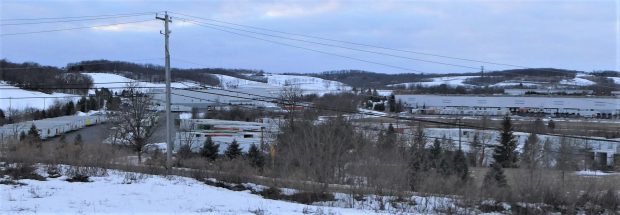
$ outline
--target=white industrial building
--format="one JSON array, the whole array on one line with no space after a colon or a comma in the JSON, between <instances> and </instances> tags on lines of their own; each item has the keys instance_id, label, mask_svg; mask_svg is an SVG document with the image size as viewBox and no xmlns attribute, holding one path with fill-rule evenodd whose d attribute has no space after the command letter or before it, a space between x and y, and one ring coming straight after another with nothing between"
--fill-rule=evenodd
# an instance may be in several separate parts
<instances>
[{"instance_id":1,"label":"white industrial building","mask_svg":"<svg viewBox=\"0 0 620 215\"><path fill-rule=\"evenodd\" d=\"M80 116L74 115L72 116L65 116L22 122L0 126L0 140L5 141L11 139L18 139L21 132L27 133L33 124L34 124L37 129L41 139L45 139L83 128L87 126L93 125L105 122L107 121L107 117L103 115Z\"/></svg>"},{"instance_id":2,"label":"white industrial building","mask_svg":"<svg viewBox=\"0 0 620 215\"><path fill-rule=\"evenodd\" d=\"M415 113L427 114L468 115L497 115L520 114L543 114L557 116L574 116L604 118L620 118L620 99L611 97L559 97L537 96L479 96L457 95L395 95L396 100L402 102Z\"/></svg>"},{"instance_id":3,"label":"white industrial building","mask_svg":"<svg viewBox=\"0 0 620 215\"><path fill-rule=\"evenodd\" d=\"M193 151L199 151L209 136L216 144L220 144L220 152L224 151L232 141L237 141L240 145L243 151L247 151L252 144L261 145L261 143L269 142L273 139L271 134L275 134L279 129L279 121L272 119L266 118L256 122L250 122L212 119L181 119L180 122L179 130L176 134L175 144L177 149L181 144L188 144Z\"/></svg>"}]
</instances>

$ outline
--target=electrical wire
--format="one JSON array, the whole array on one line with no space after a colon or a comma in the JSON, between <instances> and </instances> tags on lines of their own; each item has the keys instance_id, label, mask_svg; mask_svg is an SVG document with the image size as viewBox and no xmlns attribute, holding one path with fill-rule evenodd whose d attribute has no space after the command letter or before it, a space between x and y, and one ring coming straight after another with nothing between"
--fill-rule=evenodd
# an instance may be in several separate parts
<instances>
[{"instance_id":1,"label":"electrical wire","mask_svg":"<svg viewBox=\"0 0 620 215\"><path fill-rule=\"evenodd\" d=\"M0 26L11 26L32 25L42 24L57 23L78 22L83 21L98 20L109 19L113 19L131 17L142 16L149 15L151 14L140 14L136 15L132 15L114 16L107 17L91 18L80 19L64 20L47 21L41 22L32 22L12 23L1 23Z\"/></svg>"},{"instance_id":2,"label":"electrical wire","mask_svg":"<svg viewBox=\"0 0 620 215\"><path fill-rule=\"evenodd\" d=\"M91 26L86 26L69 28L57 29L46 30L38 31L23 32L11 33L6 33L0 34L0 37L9 36L21 35L30 34L46 33L53 32L65 31L74 30L87 29L101 27L106 27L111 26L128 24L137 23L141 23L145 22L154 21L155 20L149 19L147 20L142 20L126 22L121 22L108 24Z\"/></svg>"}]
</instances>

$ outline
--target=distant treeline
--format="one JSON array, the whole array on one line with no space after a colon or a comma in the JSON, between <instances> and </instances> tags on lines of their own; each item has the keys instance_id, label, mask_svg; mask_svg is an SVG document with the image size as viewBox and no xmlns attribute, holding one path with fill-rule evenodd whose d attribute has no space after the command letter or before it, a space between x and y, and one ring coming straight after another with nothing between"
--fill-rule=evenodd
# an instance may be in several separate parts
<instances>
[{"instance_id":1,"label":"distant treeline","mask_svg":"<svg viewBox=\"0 0 620 215\"><path fill-rule=\"evenodd\" d=\"M137 80L156 82L163 82L165 79L165 70L163 66L151 64L142 64L120 61L98 60L92 60L68 64L67 67L70 72L113 72L121 74L126 77ZM191 80L203 84L216 86L220 84L219 79L212 74L218 74L251 80L264 82L266 81L257 74L262 74L262 71L258 70L234 69L212 68L195 68L187 69L171 68L171 77L173 81Z\"/></svg>"},{"instance_id":2,"label":"distant treeline","mask_svg":"<svg viewBox=\"0 0 620 215\"><path fill-rule=\"evenodd\" d=\"M359 70L340 70L336 71L331 71L315 74L305 74L329 80L338 81L354 87L359 87L384 88L386 85L410 82L423 82L435 77L458 76L480 76L481 72L469 73L435 74L421 73L412 73L390 74L378 73ZM494 84L505 80L509 80L517 78L529 81L541 81L556 82L563 79L574 78L576 73L581 71L546 68L536 68L532 69L518 69L486 72L484 77L471 78L466 83L476 85Z\"/></svg>"},{"instance_id":3,"label":"distant treeline","mask_svg":"<svg viewBox=\"0 0 620 215\"><path fill-rule=\"evenodd\" d=\"M47 93L58 92L83 95L88 93L88 89L92 87L93 81L90 77L82 74L68 73L56 67L50 66L43 66L36 63L29 62L21 63L13 63L3 59L0 62L0 79L12 85L25 89L39 91Z\"/></svg>"}]
</instances>

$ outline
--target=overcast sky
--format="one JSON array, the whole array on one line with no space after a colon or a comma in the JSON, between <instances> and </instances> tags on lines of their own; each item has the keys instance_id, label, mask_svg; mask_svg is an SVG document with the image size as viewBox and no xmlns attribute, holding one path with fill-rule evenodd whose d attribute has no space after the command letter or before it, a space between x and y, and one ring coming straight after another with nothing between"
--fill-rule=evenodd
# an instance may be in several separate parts
<instances>
[{"instance_id":1,"label":"overcast sky","mask_svg":"<svg viewBox=\"0 0 620 215\"><path fill-rule=\"evenodd\" d=\"M163 64L163 60L137 60L163 57L163 36L158 33L163 27L162 22L154 19L154 15L74 22L21 25L5 25L11 23L42 22L51 20L6 20L22 18L86 16L157 11L165 10L217 20L299 34L405 50L530 67L550 67L588 71L599 70L618 70L618 0L588 1L350 1L113 1L22 1L0 0L2 24L0 34L59 29L132 21L153 20L148 22L113 26L35 34L0 36L0 56L14 62L32 61L52 65L63 66L67 63L83 60L104 59ZM298 39L387 53L401 57L385 56L259 35L252 36L298 47L285 46L249 37L211 29L182 20L183 16L172 13L170 45L173 67L212 67L258 69L278 73L320 72L329 70L356 69L388 73L416 72L437 73L471 72L484 65L487 70L506 69L510 67L384 50L263 31L260 32ZM467 68L410 60L402 57L473 67ZM331 53L335 55L315 52L306 49ZM248 35L253 33L237 32Z\"/></svg>"}]
</instances>

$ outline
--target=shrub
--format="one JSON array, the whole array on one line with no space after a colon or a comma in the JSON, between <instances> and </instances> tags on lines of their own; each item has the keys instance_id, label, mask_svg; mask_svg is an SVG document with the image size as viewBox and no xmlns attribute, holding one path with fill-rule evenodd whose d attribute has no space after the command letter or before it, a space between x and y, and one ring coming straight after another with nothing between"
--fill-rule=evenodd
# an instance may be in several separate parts
<instances>
[{"instance_id":1,"label":"shrub","mask_svg":"<svg viewBox=\"0 0 620 215\"><path fill-rule=\"evenodd\" d=\"M32 165L20 163L18 163L14 165L16 166L9 166L2 170L0 172L1 175L7 175L11 178L15 180L28 179L43 181L47 180L46 179L46 178L36 173L36 170Z\"/></svg>"}]
</instances>

